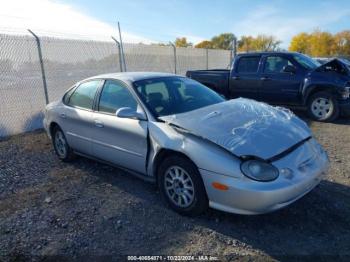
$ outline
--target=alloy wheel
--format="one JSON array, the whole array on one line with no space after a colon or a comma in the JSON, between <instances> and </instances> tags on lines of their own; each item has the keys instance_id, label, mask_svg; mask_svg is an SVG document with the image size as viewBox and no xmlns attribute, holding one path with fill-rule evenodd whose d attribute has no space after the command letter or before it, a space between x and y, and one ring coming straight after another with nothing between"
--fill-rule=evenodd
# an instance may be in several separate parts
<instances>
[{"instance_id":1,"label":"alloy wheel","mask_svg":"<svg viewBox=\"0 0 350 262\"><path fill-rule=\"evenodd\" d=\"M314 99L311 105L311 110L312 112L315 116L316 117L320 119L325 119L327 118L333 113L334 107L332 100L327 98L321 97L317 97L319 98Z\"/></svg>"},{"instance_id":2,"label":"alloy wheel","mask_svg":"<svg viewBox=\"0 0 350 262\"><path fill-rule=\"evenodd\" d=\"M164 184L166 193L170 200L177 206L184 208L189 207L193 203L195 194L194 188L194 184L191 178L186 171L182 168L178 166L172 166L167 169L165 175Z\"/></svg>"}]
</instances>

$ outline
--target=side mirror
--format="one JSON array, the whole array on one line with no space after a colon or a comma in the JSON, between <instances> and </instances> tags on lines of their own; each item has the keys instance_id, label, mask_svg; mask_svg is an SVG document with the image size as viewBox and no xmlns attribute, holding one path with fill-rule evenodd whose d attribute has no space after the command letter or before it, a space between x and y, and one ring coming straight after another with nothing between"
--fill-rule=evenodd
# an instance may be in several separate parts
<instances>
[{"instance_id":1,"label":"side mirror","mask_svg":"<svg viewBox=\"0 0 350 262\"><path fill-rule=\"evenodd\" d=\"M139 112L129 107L125 107L118 109L116 112L116 116L120 118L128 118L140 120L147 120L147 118L144 112Z\"/></svg>"},{"instance_id":2,"label":"side mirror","mask_svg":"<svg viewBox=\"0 0 350 262\"><path fill-rule=\"evenodd\" d=\"M295 66L291 65L287 65L283 67L283 72L288 73L295 73L296 71L296 70Z\"/></svg>"}]
</instances>

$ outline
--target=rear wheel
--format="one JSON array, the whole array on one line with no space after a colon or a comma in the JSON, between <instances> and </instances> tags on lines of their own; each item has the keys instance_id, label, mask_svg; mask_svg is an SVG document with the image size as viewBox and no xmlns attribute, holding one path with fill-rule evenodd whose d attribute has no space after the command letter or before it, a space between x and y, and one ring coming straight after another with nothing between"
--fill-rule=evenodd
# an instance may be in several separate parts
<instances>
[{"instance_id":1,"label":"rear wheel","mask_svg":"<svg viewBox=\"0 0 350 262\"><path fill-rule=\"evenodd\" d=\"M317 92L311 96L308 102L308 114L314 119L318 121L324 121L322 122L332 121L336 119L339 115L339 107L337 101L332 94L331 94L327 92Z\"/></svg>"},{"instance_id":2,"label":"rear wheel","mask_svg":"<svg viewBox=\"0 0 350 262\"><path fill-rule=\"evenodd\" d=\"M180 156L173 156L165 159L158 169L158 185L162 195L170 207L180 214L192 216L198 215L203 212L208 208L208 201L203 182L196 166L192 162L185 158Z\"/></svg>"},{"instance_id":3,"label":"rear wheel","mask_svg":"<svg viewBox=\"0 0 350 262\"><path fill-rule=\"evenodd\" d=\"M69 146L66 139L64 133L58 126L54 128L52 135L53 141L53 145L56 153L60 160L67 162L72 160L76 157L75 156L72 149Z\"/></svg>"}]
</instances>

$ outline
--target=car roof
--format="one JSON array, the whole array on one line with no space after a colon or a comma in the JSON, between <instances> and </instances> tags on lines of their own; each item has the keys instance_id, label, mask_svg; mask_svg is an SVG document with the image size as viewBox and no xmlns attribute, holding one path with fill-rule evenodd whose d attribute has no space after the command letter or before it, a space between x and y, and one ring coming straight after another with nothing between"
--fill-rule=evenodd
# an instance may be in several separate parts
<instances>
[{"instance_id":1,"label":"car roof","mask_svg":"<svg viewBox=\"0 0 350 262\"><path fill-rule=\"evenodd\" d=\"M264 51L262 52L252 52L238 53L237 55L241 56L258 55L268 55L285 54L300 54L297 52L279 51Z\"/></svg>"},{"instance_id":2,"label":"car roof","mask_svg":"<svg viewBox=\"0 0 350 262\"><path fill-rule=\"evenodd\" d=\"M131 82L131 83L136 81L149 79L163 77L170 77L177 76L177 75L169 73L155 72L118 72L120 73L115 73L103 74L91 77L84 80L101 79L113 79L120 80L126 82Z\"/></svg>"}]
</instances>

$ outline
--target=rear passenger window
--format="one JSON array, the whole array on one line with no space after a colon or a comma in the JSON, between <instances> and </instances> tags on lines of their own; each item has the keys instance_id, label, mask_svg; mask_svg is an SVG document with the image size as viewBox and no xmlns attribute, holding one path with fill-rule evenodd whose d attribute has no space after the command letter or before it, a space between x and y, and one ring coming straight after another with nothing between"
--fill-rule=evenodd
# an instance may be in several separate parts
<instances>
[{"instance_id":1,"label":"rear passenger window","mask_svg":"<svg viewBox=\"0 0 350 262\"><path fill-rule=\"evenodd\" d=\"M71 96L75 90L75 87L72 87L64 96L63 100L65 104L69 104L69 100Z\"/></svg>"},{"instance_id":2,"label":"rear passenger window","mask_svg":"<svg viewBox=\"0 0 350 262\"><path fill-rule=\"evenodd\" d=\"M260 56L251 56L247 57L241 57L238 62L237 71L237 73L256 73L258 70L258 68L260 60Z\"/></svg>"},{"instance_id":3,"label":"rear passenger window","mask_svg":"<svg viewBox=\"0 0 350 262\"><path fill-rule=\"evenodd\" d=\"M93 105L94 98L97 90L101 83L101 80L94 80L96 81L91 81L83 83L76 88L74 92L70 97L68 103L71 106L83 108L88 109L92 109Z\"/></svg>"}]
</instances>

